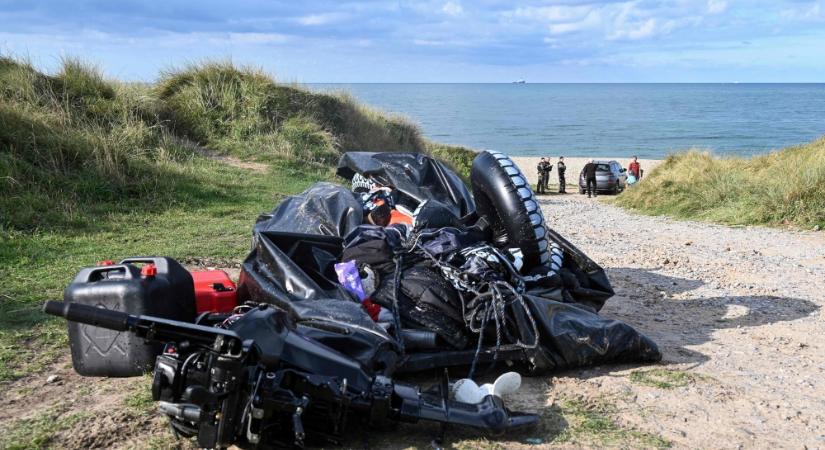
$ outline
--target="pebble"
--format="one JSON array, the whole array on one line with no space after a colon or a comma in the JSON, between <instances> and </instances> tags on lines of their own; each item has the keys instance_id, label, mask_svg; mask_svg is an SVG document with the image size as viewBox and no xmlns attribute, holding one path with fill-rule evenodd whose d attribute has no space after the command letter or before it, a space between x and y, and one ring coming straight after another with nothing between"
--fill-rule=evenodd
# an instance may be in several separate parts
<instances>
[{"instance_id":1,"label":"pebble","mask_svg":"<svg viewBox=\"0 0 825 450\"><path fill-rule=\"evenodd\" d=\"M56 383L62 380L62 378L58 375L54 374L47 377L46 382L50 384Z\"/></svg>"},{"instance_id":2,"label":"pebble","mask_svg":"<svg viewBox=\"0 0 825 450\"><path fill-rule=\"evenodd\" d=\"M735 448L750 433L723 424L747 424L750 432L765 438L764 447L783 441L782 447L798 448L807 441L825 443L822 407L823 382L820 375L825 371L825 346L818 337L825 314L825 235L759 227L730 227L625 213L621 208L594 202L586 204L577 195L540 200L547 213L552 212L552 228L605 268L621 297L607 303L605 316L618 316L649 333L664 349L671 361L699 364L711 379L683 389L686 400L711 406L707 417L713 432L720 437L718 447ZM686 413L670 400L643 392L632 403L667 405L674 418L661 420L666 427L700 415ZM683 444L699 448L710 442L692 436ZM765 417L748 413L756 404L764 404ZM807 432L808 423L818 425Z\"/></svg>"}]
</instances>

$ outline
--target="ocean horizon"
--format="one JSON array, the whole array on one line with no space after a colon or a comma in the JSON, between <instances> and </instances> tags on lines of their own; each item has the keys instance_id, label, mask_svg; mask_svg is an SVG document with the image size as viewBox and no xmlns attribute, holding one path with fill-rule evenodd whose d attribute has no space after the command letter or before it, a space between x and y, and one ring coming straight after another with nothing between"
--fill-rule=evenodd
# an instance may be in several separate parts
<instances>
[{"instance_id":1,"label":"ocean horizon","mask_svg":"<svg viewBox=\"0 0 825 450\"><path fill-rule=\"evenodd\" d=\"M623 156L637 155L641 158L660 159L673 152L694 148L708 150L721 155L752 156L811 141L825 134L825 83L527 83L510 83L312 83L303 85L315 91L344 91L361 101L384 111L405 116L419 126L426 137L437 142L479 149L494 149L516 156Z\"/></svg>"}]
</instances>

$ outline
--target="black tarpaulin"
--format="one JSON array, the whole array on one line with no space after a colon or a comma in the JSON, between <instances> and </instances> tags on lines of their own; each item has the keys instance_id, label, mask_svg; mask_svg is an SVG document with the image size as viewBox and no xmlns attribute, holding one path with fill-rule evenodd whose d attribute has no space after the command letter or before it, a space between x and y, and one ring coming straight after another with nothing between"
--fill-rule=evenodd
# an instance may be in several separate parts
<instances>
[{"instance_id":1,"label":"black tarpaulin","mask_svg":"<svg viewBox=\"0 0 825 450\"><path fill-rule=\"evenodd\" d=\"M422 154L397 153L348 152L343 155L338 165L337 174L349 181L357 172L386 186L392 187L400 194L399 203L413 209L426 200L437 200L452 208L455 215L462 217L474 211L475 205L472 196L460 177L441 162Z\"/></svg>"},{"instance_id":2,"label":"black tarpaulin","mask_svg":"<svg viewBox=\"0 0 825 450\"><path fill-rule=\"evenodd\" d=\"M253 232L257 233L263 231L276 231L325 235L343 237L363 222L363 205L349 189L332 183L320 182L312 186L300 194L288 197L271 212L260 216Z\"/></svg>"},{"instance_id":3,"label":"black tarpaulin","mask_svg":"<svg viewBox=\"0 0 825 450\"><path fill-rule=\"evenodd\" d=\"M603 269L585 254L555 231L548 228L547 232L550 240L557 243L564 250L564 259L562 273L567 291L567 296L575 302L586 306L596 311L600 311L606 301L614 295L614 291Z\"/></svg>"},{"instance_id":4,"label":"black tarpaulin","mask_svg":"<svg viewBox=\"0 0 825 450\"><path fill-rule=\"evenodd\" d=\"M237 291L240 302L252 301L275 304L286 311L303 330L305 334L361 362L365 367L391 371L396 358L395 341L377 324L369 316L354 297L338 284L333 265L340 257L341 239L337 237L268 231L255 233L253 249L244 261Z\"/></svg>"},{"instance_id":5,"label":"black tarpaulin","mask_svg":"<svg viewBox=\"0 0 825 450\"><path fill-rule=\"evenodd\" d=\"M623 322L602 317L576 305L530 295L525 295L525 300L528 304L539 327L540 345L537 350L537 356L534 370L540 373L555 370L608 363L653 362L662 358L656 343Z\"/></svg>"},{"instance_id":6,"label":"black tarpaulin","mask_svg":"<svg viewBox=\"0 0 825 450\"><path fill-rule=\"evenodd\" d=\"M359 200L348 188L320 182L299 195L288 198L255 226L252 250L244 262L238 288L239 301L272 302L289 311L299 326L310 331L306 334L360 361L366 368L387 373L422 370L431 368L510 361L532 373L611 362L650 362L662 357L654 343L625 323L602 317L597 312L614 293L604 270L568 241L551 230L549 237L564 249L564 262L559 273L538 282L526 282L519 308L508 306L507 338L514 337L511 342L498 342L494 329L485 329L481 348L476 349L479 334L463 328L464 306L475 294L450 287L438 265L450 261L450 253L470 245L485 246L484 221L444 228L411 231L400 224L387 228L361 224L363 211ZM418 202L433 199L462 218L474 212L472 198L457 175L430 157L406 154L347 153L339 163L339 174L349 179L356 171L382 184L403 191L403 195ZM392 332L384 331L393 325L373 323L354 296L341 287L332 265L347 259L369 265L381 277L374 300L389 308L398 300L403 327L437 332L444 344L442 349L402 351Z\"/></svg>"}]
</instances>

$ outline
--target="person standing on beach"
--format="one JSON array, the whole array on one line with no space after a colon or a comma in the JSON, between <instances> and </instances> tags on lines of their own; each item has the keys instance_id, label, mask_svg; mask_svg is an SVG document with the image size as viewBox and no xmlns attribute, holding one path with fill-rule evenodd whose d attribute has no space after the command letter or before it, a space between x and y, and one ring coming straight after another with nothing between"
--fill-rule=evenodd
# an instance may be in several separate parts
<instances>
[{"instance_id":1,"label":"person standing on beach","mask_svg":"<svg viewBox=\"0 0 825 450\"><path fill-rule=\"evenodd\" d=\"M549 160L550 160L549 156L546 160L545 172L544 181L544 185L543 189L545 193L549 193L549 178L552 171L553 165Z\"/></svg>"},{"instance_id":2,"label":"person standing on beach","mask_svg":"<svg viewBox=\"0 0 825 450\"><path fill-rule=\"evenodd\" d=\"M566 193L566 183L565 176L566 166L564 162L564 157L560 156L558 161L556 165L558 174L559 184L559 193Z\"/></svg>"},{"instance_id":3,"label":"person standing on beach","mask_svg":"<svg viewBox=\"0 0 825 450\"><path fill-rule=\"evenodd\" d=\"M537 188L536 190L537 194L546 194L547 178L549 175L549 171L546 169L549 164L545 157L542 157L539 162L537 166L537 173L538 177Z\"/></svg>"},{"instance_id":4,"label":"person standing on beach","mask_svg":"<svg viewBox=\"0 0 825 450\"><path fill-rule=\"evenodd\" d=\"M641 172L640 164L638 161L637 156L633 155L633 161L629 164L628 169L628 170L638 181L641 177L642 171Z\"/></svg>"},{"instance_id":5,"label":"person standing on beach","mask_svg":"<svg viewBox=\"0 0 825 450\"><path fill-rule=\"evenodd\" d=\"M590 159L588 163L584 166L583 171L586 183L586 187L588 198L591 198L591 192L593 197L597 196L596 169L596 165L593 159Z\"/></svg>"}]
</instances>

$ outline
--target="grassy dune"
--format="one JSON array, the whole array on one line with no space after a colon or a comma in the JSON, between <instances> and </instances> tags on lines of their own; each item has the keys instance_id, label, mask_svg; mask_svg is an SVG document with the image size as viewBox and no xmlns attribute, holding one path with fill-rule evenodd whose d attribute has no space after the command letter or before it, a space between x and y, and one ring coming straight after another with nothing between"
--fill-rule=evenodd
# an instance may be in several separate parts
<instances>
[{"instance_id":1,"label":"grassy dune","mask_svg":"<svg viewBox=\"0 0 825 450\"><path fill-rule=\"evenodd\" d=\"M207 63L164 74L153 89L177 132L210 148L244 157L265 158L282 157L326 164L336 162L340 151L354 150L375 151L424 151L424 141L416 127L403 118L384 114L358 103L345 94L337 95L310 92L291 86L279 85L262 72L247 68L237 68L228 63Z\"/></svg>"},{"instance_id":2,"label":"grassy dune","mask_svg":"<svg viewBox=\"0 0 825 450\"><path fill-rule=\"evenodd\" d=\"M402 118L384 115L343 95L320 94L278 84L260 72L223 63L207 63L164 74L155 85L128 85L104 79L100 72L75 60L66 60L59 72L51 76L40 73L28 65L8 58L0 58L0 185L6 194L0 200L0 228L14 230L73 229L97 220L98 213L137 208L157 212L170 203L180 202L182 196L191 200L199 182L191 170L205 151L265 162L278 167L299 164L302 168L330 169L341 152L353 150L380 151L425 151L442 147L426 142L414 125Z\"/></svg>"},{"instance_id":3,"label":"grassy dune","mask_svg":"<svg viewBox=\"0 0 825 450\"><path fill-rule=\"evenodd\" d=\"M751 158L717 157L706 152L692 151L671 155L646 177L643 182L617 197L616 203L645 213L711 221L726 224L791 225L804 228L825 228L825 137L808 144L791 147L765 155Z\"/></svg>"},{"instance_id":4,"label":"grassy dune","mask_svg":"<svg viewBox=\"0 0 825 450\"><path fill-rule=\"evenodd\" d=\"M341 152L352 150L430 152L464 165L470 159L452 156L458 151L427 142L414 125L402 118L386 115L359 104L345 95L320 94L277 83L259 71L223 63L206 63L163 74L153 85L126 84L106 79L97 69L75 60L66 60L56 74L44 74L24 62L0 56L0 220L0 276L5 281L0 291L0 383L40 371L66 350L63 324L46 318L37 308L44 299L57 298L78 269L100 260L140 254L168 255L187 262L208 260L212 266L237 262L247 253L251 227L259 212L271 209L281 197L298 192L317 180L332 178L334 164ZM260 163L261 171L236 167L210 157L217 154Z\"/></svg>"}]
</instances>

